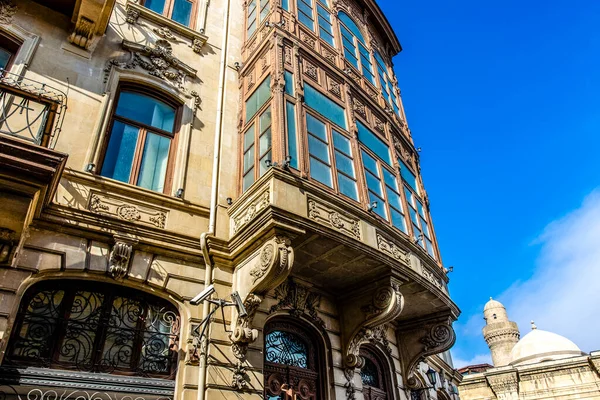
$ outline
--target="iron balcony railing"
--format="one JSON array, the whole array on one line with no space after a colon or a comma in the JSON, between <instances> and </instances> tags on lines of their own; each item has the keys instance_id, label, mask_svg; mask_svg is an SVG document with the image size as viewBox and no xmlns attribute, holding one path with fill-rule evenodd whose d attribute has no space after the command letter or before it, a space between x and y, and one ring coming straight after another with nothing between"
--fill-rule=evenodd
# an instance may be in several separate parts
<instances>
[{"instance_id":1,"label":"iron balcony railing","mask_svg":"<svg viewBox=\"0 0 600 400\"><path fill-rule=\"evenodd\" d=\"M64 92L49 85L12 73L0 68L0 133L17 137L45 147L53 148L60 133L67 107L67 96Z\"/></svg>"}]
</instances>

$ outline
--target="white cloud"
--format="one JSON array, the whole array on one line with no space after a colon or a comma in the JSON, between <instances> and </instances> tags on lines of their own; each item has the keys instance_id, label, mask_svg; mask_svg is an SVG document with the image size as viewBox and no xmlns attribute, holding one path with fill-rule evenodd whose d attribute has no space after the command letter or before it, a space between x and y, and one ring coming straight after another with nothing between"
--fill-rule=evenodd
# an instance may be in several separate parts
<instances>
[{"instance_id":1,"label":"white cloud","mask_svg":"<svg viewBox=\"0 0 600 400\"><path fill-rule=\"evenodd\" d=\"M483 354L478 354L470 359L463 359L459 357L455 357L453 353L453 360L454 368L458 369L467 366L479 364L492 364L491 356L488 352Z\"/></svg>"},{"instance_id":2,"label":"white cloud","mask_svg":"<svg viewBox=\"0 0 600 400\"><path fill-rule=\"evenodd\" d=\"M529 321L534 319L538 328L560 334L575 342L584 352L600 349L600 340L597 335L600 330L600 320L596 312L600 304L600 188L587 196L580 207L562 218L549 224L538 238L535 244L541 244L541 250L536 270L530 279L516 283L502 294L499 299L506 306L510 319L518 323L522 337L531 330Z\"/></svg>"}]
</instances>

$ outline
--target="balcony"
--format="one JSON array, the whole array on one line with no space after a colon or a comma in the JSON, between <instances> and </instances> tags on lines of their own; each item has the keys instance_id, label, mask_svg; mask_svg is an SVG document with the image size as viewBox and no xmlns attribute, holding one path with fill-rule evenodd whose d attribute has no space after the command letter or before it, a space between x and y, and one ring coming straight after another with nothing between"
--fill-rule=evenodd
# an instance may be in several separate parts
<instances>
[{"instance_id":1,"label":"balcony","mask_svg":"<svg viewBox=\"0 0 600 400\"><path fill-rule=\"evenodd\" d=\"M33 219L39 217L44 207L50 204L58 184L68 156L52 150L60 132L67 105L67 97L64 93L45 84L0 70L0 201L4 205L0 211L0 265L13 265L22 241L22 235Z\"/></svg>"}]
</instances>

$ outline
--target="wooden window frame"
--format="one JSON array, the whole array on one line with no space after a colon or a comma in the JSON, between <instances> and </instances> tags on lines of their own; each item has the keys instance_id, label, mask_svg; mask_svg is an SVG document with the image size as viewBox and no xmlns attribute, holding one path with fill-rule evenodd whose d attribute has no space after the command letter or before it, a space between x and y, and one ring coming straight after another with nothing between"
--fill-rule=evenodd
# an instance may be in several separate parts
<instances>
[{"instance_id":1,"label":"wooden window frame","mask_svg":"<svg viewBox=\"0 0 600 400\"><path fill-rule=\"evenodd\" d=\"M174 22L187 27L191 29L195 29L198 7L198 0L186 0L193 4L190 13L190 20L188 25L184 25L179 22L172 20L172 16L175 0L165 0L164 8L162 13L156 13L163 16ZM143 0L141 5L145 7L145 4L147 0ZM154 10L149 10L154 12Z\"/></svg>"},{"instance_id":2,"label":"wooden window frame","mask_svg":"<svg viewBox=\"0 0 600 400\"><path fill-rule=\"evenodd\" d=\"M7 32L3 30L0 30L0 48L6 51L10 54L9 60L4 68L5 71L10 71L13 65L19 51L23 43L22 40L20 40L11 35Z\"/></svg>"},{"instance_id":3,"label":"wooden window frame","mask_svg":"<svg viewBox=\"0 0 600 400\"><path fill-rule=\"evenodd\" d=\"M268 20L268 17L271 11L270 6L270 0L251 0L247 2L245 13L245 32L246 40L248 40L254 36L259 30L261 24ZM252 33L249 33L250 24L250 4L254 3L254 10L255 12L253 20L255 25Z\"/></svg>"},{"instance_id":4,"label":"wooden window frame","mask_svg":"<svg viewBox=\"0 0 600 400\"><path fill-rule=\"evenodd\" d=\"M339 32L340 36L342 55L345 60L347 60L344 51L345 47L343 37L345 37L342 32L342 28L346 29L352 36L354 49L354 54L358 64L358 69L353 63L348 60L348 64L354 69L372 86L376 87L377 81L376 60L374 60L372 49L370 49L366 42L367 41L361 42L347 25L342 22L338 15ZM364 69L365 67L362 60L361 45L366 50L369 55L369 59L371 70L371 74L373 78L372 82L364 73ZM358 25L350 15L343 11L339 11L344 13L357 27L360 32ZM364 40L364 34L361 33Z\"/></svg>"},{"instance_id":5,"label":"wooden window frame","mask_svg":"<svg viewBox=\"0 0 600 400\"><path fill-rule=\"evenodd\" d=\"M100 175L105 161L109 143L115 121L123 122L129 125L137 127L139 131L133 159L129 181L124 183L138 187L137 182L140 170L144 146L148 131L157 135L170 138L171 141L169 149L168 159L164 185L162 194L170 194L172 189L173 175L179 135L183 110L183 104L177 101L171 96L144 86L123 82L118 85L106 133L100 154L99 164L96 170L98 175ZM115 115L122 92L130 92L144 95L150 97L175 108L174 125L172 133L153 127L145 125L133 120ZM114 178L106 177L109 180Z\"/></svg>"},{"instance_id":6,"label":"wooden window frame","mask_svg":"<svg viewBox=\"0 0 600 400\"><path fill-rule=\"evenodd\" d=\"M363 197L361 193L361 186L359 180L359 170L357 166L358 157L355 142L349 132L335 124L315 110L304 104L301 115L303 122L303 127L302 136L303 146L306 150L305 159L306 157L306 169L309 179L320 187L326 190L342 196L347 200L360 206L363 202ZM332 187L325 184L312 177L310 169L310 153L308 139L309 135L307 123L307 113L325 125L326 129L328 153L330 160L329 164L331 169ZM335 157L336 150L333 141L333 130L339 133L349 140L353 152L352 161L356 176L352 178L342 171L338 170ZM354 199L341 192L337 174L338 172L355 181L356 185L358 199ZM326 164L324 160L314 157L319 161ZM313 86L313 87L323 94L320 90ZM343 111L346 112L345 106Z\"/></svg>"}]
</instances>

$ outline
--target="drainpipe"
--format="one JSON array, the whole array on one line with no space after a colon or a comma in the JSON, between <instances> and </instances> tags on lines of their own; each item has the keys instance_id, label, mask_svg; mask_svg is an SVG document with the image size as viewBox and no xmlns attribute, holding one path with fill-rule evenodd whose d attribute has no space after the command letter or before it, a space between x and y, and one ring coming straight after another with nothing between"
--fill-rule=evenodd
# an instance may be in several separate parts
<instances>
[{"instance_id":1,"label":"drainpipe","mask_svg":"<svg viewBox=\"0 0 600 400\"><path fill-rule=\"evenodd\" d=\"M210 212L208 231L201 234L200 239L201 249L205 264L205 286L212 284L213 265L209 255L209 251L207 241L208 236L214 235L215 231L217 207L221 143L223 120L223 108L227 57L228 49L229 21L231 0L226 0L226 6L224 14L223 27L223 36L221 48L220 70L216 117L215 120L215 134L213 168L212 174ZM209 343L208 339L210 336L210 325L208 325L206 332L206 341L200 354L199 364L198 393L197 400L205 400L205 388L207 372L207 355ZM203 302L202 316L203 320L209 313L210 305L207 301Z\"/></svg>"}]
</instances>

